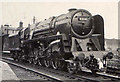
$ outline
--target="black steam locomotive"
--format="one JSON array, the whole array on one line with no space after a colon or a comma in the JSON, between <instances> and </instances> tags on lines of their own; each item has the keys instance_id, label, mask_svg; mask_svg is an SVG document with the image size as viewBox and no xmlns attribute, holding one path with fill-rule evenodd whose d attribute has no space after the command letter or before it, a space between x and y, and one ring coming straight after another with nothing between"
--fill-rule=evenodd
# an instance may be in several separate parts
<instances>
[{"instance_id":1,"label":"black steam locomotive","mask_svg":"<svg viewBox=\"0 0 120 82\"><path fill-rule=\"evenodd\" d=\"M30 26L19 31L17 34L13 35L9 35L9 51L10 49L12 55L11 56L17 61L28 61L31 65L31 63L41 65L48 67L52 66L55 69L67 68L70 73L74 73L80 70L82 70L83 67L88 69L92 71L93 72L95 72L99 70L99 65L96 56L96 55L99 56L102 54L98 54L97 51L104 51L104 23L103 18L99 15L92 16L92 14L86 10L82 9L69 9L69 12L65 14L60 15L55 17L54 16L44 20L36 23Z\"/></svg>"}]
</instances>

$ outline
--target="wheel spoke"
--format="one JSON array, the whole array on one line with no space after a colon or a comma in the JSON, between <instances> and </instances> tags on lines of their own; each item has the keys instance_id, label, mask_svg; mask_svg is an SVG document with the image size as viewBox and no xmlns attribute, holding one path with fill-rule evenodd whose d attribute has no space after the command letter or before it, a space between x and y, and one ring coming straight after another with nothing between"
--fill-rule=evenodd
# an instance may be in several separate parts
<instances>
[{"instance_id":1,"label":"wheel spoke","mask_svg":"<svg viewBox=\"0 0 120 82\"><path fill-rule=\"evenodd\" d=\"M46 59L44 60L44 64L46 67L50 67L50 61Z\"/></svg>"},{"instance_id":2,"label":"wheel spoke","mask_svg":"<svg viewBox=\"0 0 120 82\"><path fill-rule=\"evenodd\" d=\"M54 69L58 69L59 67L59 62L57 60L53 60L52 62L52 66Z\"/></svg>"}]
</instances>

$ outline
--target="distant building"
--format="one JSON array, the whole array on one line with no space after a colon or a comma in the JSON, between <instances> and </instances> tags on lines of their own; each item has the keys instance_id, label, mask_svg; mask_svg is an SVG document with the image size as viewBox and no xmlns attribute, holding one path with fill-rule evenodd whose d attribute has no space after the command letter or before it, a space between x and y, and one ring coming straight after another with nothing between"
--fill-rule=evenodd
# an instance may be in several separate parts
<instances>
[{"instance_id":1,"label":"distant building","mask_svg":"<svg viewBox=\"0 0 120 82\"><path fill-rule=\"evenodd\" d=\"M2 34L12 34L16 32L16 29L13 27L7 24L6 25L2 26L4 25L1 25Z\"/></svg>"},{"instance_id":2,"label":"distant building","mask_svg":"<svg viewBox=\"0 0 120 82\"><path fill-rule=\"evenodd\" d=\"M12 25L4 24L6 25L1 25L1 27L2 35L7 34L13 34L17 32L18 31L23 29L23 22L19 22L19 27L16 28L11 26Z\"/></svg>"},{"instance_id":3,"label":"distant building","mask_svg":"<svg viewBox=\"0 0 120 82\"><path fill-rule=\"evenodd\" d=\"M120 47L120 40L116 39L105 39L105 49L108 50L118 50L116 49Z\"/></svg>"}]
</instances>

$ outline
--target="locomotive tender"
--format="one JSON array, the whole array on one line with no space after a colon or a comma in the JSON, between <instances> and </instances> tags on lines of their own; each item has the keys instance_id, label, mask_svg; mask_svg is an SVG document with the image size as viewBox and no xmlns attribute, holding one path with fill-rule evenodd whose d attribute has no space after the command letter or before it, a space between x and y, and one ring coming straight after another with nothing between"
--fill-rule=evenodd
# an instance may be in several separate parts
<instances>
[{"instance_id":1,"label":"locomotive tender","mask_svg":"<svg viewBox=\"0 0 120 82\"><path fill-rule=\"evenodd\" d=\"M52 67L55 69L67 68L70 73L74 73L80 70L82 70L82 67L84 67L92 71L93 72L95 72L99 70L99 66L98 61L95 54L91 52L93 52L97 53L97 51L104 51L104 23L103 18L99 15L92 16L92 14L86 10L82 9L69 9L69 12L65 14L60 15L55 17L54 16L44 20L36 23L28 27L21 30L15 35L10 35L9 38L10 45L9 46L9 50L11 51L12 57L16 60L20 60L18 61L24 60L29 61L27 62L36 64L40 65L43 65L47 67L53 66Z\"/></svg>"}]
</instances>

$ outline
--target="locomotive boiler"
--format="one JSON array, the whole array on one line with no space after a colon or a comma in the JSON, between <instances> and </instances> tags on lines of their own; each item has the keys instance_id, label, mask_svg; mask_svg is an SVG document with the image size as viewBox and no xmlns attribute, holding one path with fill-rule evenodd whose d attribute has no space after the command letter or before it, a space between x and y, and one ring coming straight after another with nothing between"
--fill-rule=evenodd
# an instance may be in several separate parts
<instances>
[{"instance_id":1,"label":"locomotive boiler","mask_svg":"<svg viewBox=\"0 0 120 82\"><path fill-rule=\"evenodd\" d=\"M13 59L21 61L22 60L26 60L30 63L38 64L39 65L43 65L47 67L48 67L52 66L55 69L67 68L70 73L74 73L77 71L81 70L82 67L85 67L93 72L95 72L99 70L99 65L95 54L90 52L100 51L104 51L104 25L103 18L99 15L92 16L92 14L86 10L84 9L76 9L72 8L74 9L69 9L69 12L65 14L60 15L55 17L55 16L48 18L50 19L46 19L43 21L41 21L29 26L30 27L24 28L25 29L19 31L17 38L18 38L16 41L11 38L14 38L16 36L11 36L10 39L13 43L18 41L17 49L15 48L10 48L12 55ZM12 44L10 45L11 47L12 45Z\"/></svg>"}]
</instances>

